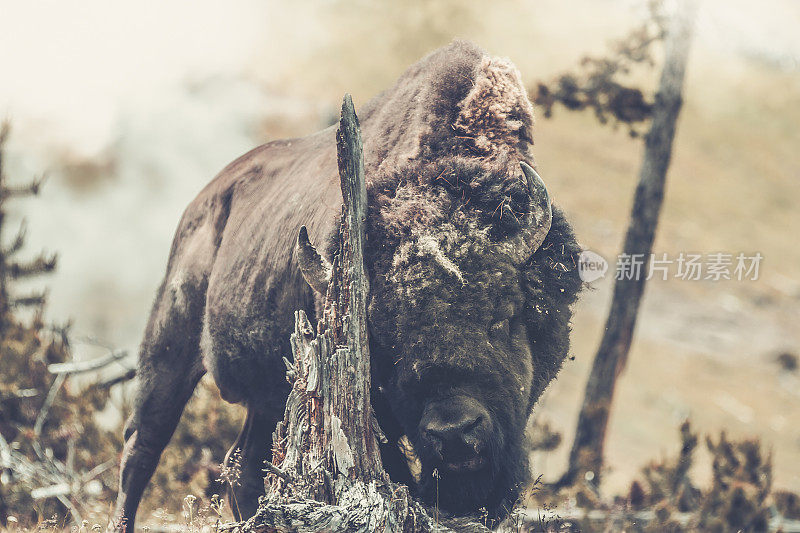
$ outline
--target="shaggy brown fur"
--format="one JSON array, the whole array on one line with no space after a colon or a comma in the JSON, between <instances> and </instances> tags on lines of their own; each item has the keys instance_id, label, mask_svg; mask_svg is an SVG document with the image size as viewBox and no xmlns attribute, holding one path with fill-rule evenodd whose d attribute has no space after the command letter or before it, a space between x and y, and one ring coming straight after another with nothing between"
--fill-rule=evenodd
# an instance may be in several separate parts
<instances>
[{"instance_id":1,"label":"shaggy brown fur","mask_svg":"<svg viewBox=\"0 0 800 533\"><path fill-rule=\"evenodd\" d=\"M570 308L581 283L574 272L574 256L579 250L561 212L555 209L553 225L544 244L522 268L505 255L500 243L517 229L517 218L526 213L525 195L517 190L520 179L481 171L468 156L456 156L406 167L388 181L397 187L392 198L385 183L371 187L370 197L377 213L370 218L368 260L372 275L369 314L375 372L396 423L394 433L408 433L423 459L422 495L432 501L437 493L441 506L460 513L485 507L496 516L511 507L528 475L523 443L524 429L534 403L558 371L568 349ZM476 399L489 410L493 430L485 443L491 467L474 473L451 474L443 470L417 429L426 404L463 395ZM449 169L452 183L440 183L441 167ZM497 206L510 197L508 210L503 219ZM381 421L388 426L389 413L382 412ZM432 469L439 468L439 479L434 482Z\"/></svg>"},{"instance_id":2,"label":"shaggy brown fur","mask_svg":"<svg viewBox=\"0 0 800 533\"><path fill-rule=\"evenodd\" d=\"M394 86L360 108L369 201L367 265L372 287L369 310L375 390L374 401L379 420L393 441L406 433L419 448L424 468L419 494L432 501L438 482L440 505L460 513L484 507L498 517L513 502L528 473L522 442L526 419L544 387L554 378L567 352L570 307L581 285L574 268L578 246L562 213L554 208L552 227L543 245L522 266L513 260L509 238L533 223L533 210L518 161L531 163L532 111L516 69L507 61L490 57L469 42L453 42L410 67ZM139 498L200 375L209 370L226 399L247 404L248 419L234 448L241 448L243 479L236 496L243 515L253 514L262 488L261 465L271 446L271 431L283 412L287 389L281 357L290 354L288 343L294 309L303 308L313 317L315 297L300 276L294 244L301 224L307 225L312 242L332 242L340 200L333 127L305 138L273 142L258 148L228 166L189 206L177 230L165 278L148 324L140 356L138 396L127 426L116 521L131 528ZM487 461L478 471L447 472L436 449L419 432L421 413L452 397L484 414L474 446ZM387 472L396 480L411 482L398 449L388 446L384 455Z\"/></svg>"}]
</instances>

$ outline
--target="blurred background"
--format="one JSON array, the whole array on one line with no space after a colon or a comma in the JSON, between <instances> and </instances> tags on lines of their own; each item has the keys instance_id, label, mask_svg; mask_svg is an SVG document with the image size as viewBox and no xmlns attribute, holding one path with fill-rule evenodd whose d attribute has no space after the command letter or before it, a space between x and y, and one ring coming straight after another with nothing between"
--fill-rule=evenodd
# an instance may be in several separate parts
<instances>
[{"instance_id":1,"label":"blurred background","mask_svg":"<svg viewBox=\"0 0 800 533\"><path fill-rule=\"evenodd\" d=\"M494 55L507 56L516 64L529 88L577 66L584 55L601 55L647 15L645 2L630 0L537 0L369 2L365 0L275 1L232 0L223 4L204 0L113 2L97 0L31 2L0 0L0 115L14 126L5 149L4 171L10 183L46 172L48 179L39 197L8 205L9 224L27 220L27 251L57 251L60 263L53 275L24 282L21 290L48 287L47 322L71 324L73 358L93 359L109 345L131 354L107 372L131 369L152 301L164 271L172 235L184 207L221 168L247 150L273 139L310 134L333 122L343 92L352 92L357 108L396 79L405 68L430 51L457 38L469 38ZM764 256L758 281L651 281L647 288L627 369L619 382L606 449L608 470L601 490L608 494L624 491L643 464L679 448L678 426L687 416L702 435L725 429L734 437L758 437L773 454L775 486L800 492L800 376L796 368L800 345L800 248L796 234L800 228L800 0L705 0L700 6L662 217L654 249L655 253L760 253ZM535 157L554 199L572 218L580 243L612 261L622 243L644 146L624 129L600 125L590 112L573 113L559 108L549 120L537 109ZM613 282L608 275L584 293L575 312L572 359L539 403L538 418L563 435L563 442L553 453L535 453L533 469L551 481L563 473L589 368L601 336ZM208 435L212 423L226 439L239 422L238 407L217 407L211 416L198 407L178 435ZM187 485L185 493L151 492L150 509L179 510L192 481L162 465L158 475ZM100 420L115 431L131 392L120 386ZM630 75L641 87L654 88L659 69L643 69ZM207 444L203 461L218 464L224 443ZM708 476L708 457L698 450L697 477ZM210 384L196 402L219 402Z\"/></svg>"}]
</instances>

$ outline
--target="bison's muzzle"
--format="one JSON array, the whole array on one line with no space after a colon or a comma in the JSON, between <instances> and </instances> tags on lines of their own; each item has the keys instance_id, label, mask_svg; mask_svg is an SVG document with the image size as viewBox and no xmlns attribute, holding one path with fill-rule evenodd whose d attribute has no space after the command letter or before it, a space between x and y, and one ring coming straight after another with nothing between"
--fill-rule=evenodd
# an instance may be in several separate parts
<instances>
[{"instance_id":1,"label":"bison's muzzle","mask_svg":"<svg viewBox=\"0 0 800 533\"><path fill-rule=\"evenodd\" d=\"M487 463L487 439L491 433L492 423L488 412L476 399L463 395L459 395L427 403L419 427L421 440L430 454L441 469L453 472L473 472L482 469Z\"/></svg>"}]
</instances>

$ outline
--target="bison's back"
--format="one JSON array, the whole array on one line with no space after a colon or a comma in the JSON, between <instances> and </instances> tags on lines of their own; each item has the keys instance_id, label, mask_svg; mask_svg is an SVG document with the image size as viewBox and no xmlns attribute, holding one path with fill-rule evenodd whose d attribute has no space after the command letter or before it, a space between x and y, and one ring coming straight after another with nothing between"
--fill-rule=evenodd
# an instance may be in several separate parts
<instances>
[{"instance_id":1,"label":"bison's back","mask_svg":"<svg viewBox=\"0 0 800 533\"><path fill-rule=\"evenodd\" d=\"M281 357L287 355L288 339L295 309L313 310L312 295L301 279L294 255L294 245L299 227L305 223L313 239L323 239L333 223L341 202L336 167L334 130L330 128L309 137L268 143L244 155L221 172L203 191L188 209L203 209L211 196L217 204L227 205L227 216L218 236L218 246L208 280L202 342L205 366L212 373L225 398L235 401L266 395L261 401L284 400L285 390Z\"/></svg>"}]
</instances>

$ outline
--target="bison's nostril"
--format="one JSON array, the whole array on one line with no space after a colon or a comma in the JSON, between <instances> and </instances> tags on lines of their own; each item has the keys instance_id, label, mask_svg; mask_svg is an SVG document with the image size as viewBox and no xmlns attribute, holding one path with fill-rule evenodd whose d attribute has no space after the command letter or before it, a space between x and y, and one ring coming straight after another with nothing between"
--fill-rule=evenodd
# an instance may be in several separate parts
<instances>
[{"instance_id":1,"label":"bison's nostril","mask_svg":"<svg viewBox=\"0 0 800 533\"><path fill-rule=\"evenodd\" d=\"M435 453L436 457L437 455L439 459L442 459L443 438L435 431L427 430L424 429L422 432L423 439L426 441Z\"/></svg>"}]
</instances>

